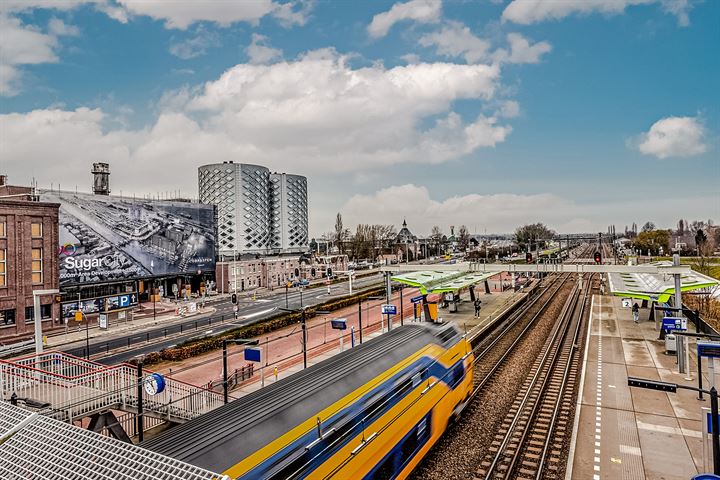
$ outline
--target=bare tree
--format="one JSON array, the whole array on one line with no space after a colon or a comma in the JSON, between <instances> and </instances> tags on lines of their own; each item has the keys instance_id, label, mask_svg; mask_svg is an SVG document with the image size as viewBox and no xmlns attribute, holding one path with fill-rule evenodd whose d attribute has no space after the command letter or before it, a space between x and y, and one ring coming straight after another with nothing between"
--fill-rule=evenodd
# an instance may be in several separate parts
<instances>
[{"instance_id":1,"label":"bare tree","mask_svg":"<svg viewBox=\"0 0 720 480\"><path fill-rule=\"evenodd\" d=\"M343 222L341 213L337 212L336 218L334 236L333 240L340 253L344 252L343 251L343 243L346 237L346 232L343 226Z\"/></svg>"},{"instance_id":2,"label":"bare tree","mask_svg":"<svg viewBox=\"0 0 720 480\"><path fill-rule=\"evenodd\" d=\"M435 247L436 255L439 255L439 248L442 241L443 234L439 226L433 226L431 230L430 238L431 244Z\"/></svg>"},{"instance_id":3,"label":"bare tree","mask_svg":"<svg viewBox=\"0 0 720 480\"><path fill-rule=\"evenodd\" d=\"M460 225L458 232L458 246L462 252L466 252L469 245L470 235L468 229L465 225Z\"/></svg>"}]
</instances>

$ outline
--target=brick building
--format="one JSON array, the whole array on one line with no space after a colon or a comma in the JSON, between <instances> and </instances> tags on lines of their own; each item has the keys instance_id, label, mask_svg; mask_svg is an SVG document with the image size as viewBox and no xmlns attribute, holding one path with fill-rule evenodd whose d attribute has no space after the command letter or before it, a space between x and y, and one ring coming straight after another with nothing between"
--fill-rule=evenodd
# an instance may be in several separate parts
<instances>
[{"instance_id":1,"label":"brick building","mask_svg":"<svg viewBox=\"0 0 720 480\"><path fill-rule=\"evenodd\" d=\"M330 255L317 257L283 256L254 258L228 262L217 262L216 267L216 274L217 290L221 293L237 291L253 290L259 288L267 288L272 289L284 287L288 281L303 279L310 281L318 281L324 279L328 268L333 272L347 271L348 260L346 255Z\"/></svg>"},{"instance_id":2,"label":"brick building","mask_svg":"<svg viewBox=\"0 0 720 480\"><path fill-rule=\"evenodd\" d=\"M34 325L33 290L59 289L59 275L57 250L59 245L58 226L59 204L34 201L30 188L6 186L4 176L0 176L0 342L6 343L15 339L31 337L34 333ZM43 321L43 332L62 327L59 304L55 303L53 294L41 297L41 317Z\"/></svg>"}]
</instances>

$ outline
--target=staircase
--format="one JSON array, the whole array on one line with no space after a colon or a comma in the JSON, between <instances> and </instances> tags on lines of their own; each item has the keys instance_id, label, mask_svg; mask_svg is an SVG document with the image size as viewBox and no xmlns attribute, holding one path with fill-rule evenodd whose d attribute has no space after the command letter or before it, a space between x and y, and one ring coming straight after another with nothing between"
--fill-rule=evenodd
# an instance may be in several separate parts
<instances>
[{"instance_id":1,"label":"staircase","mask_svg":"<svg viewBox=\"0 0 720 480\"><path fill-rule=\"evenodd\" d=\"M50 351L38 355L34 354L11 360L0 360L0 400L9 401L14 392L21 399L25 398L49 405L41 408L40 413L67 422L109 409L121 410L136 413L139 407L137 367L127 364L108 366L86 360L62 352ZM210 390L165 377L165 390L152 396L143 391L142 404L144 415L161 418L171 422L182 423L223 405L223 395ZM143 371L145 375L153 372Z\"/></svg>"}]
</instances>

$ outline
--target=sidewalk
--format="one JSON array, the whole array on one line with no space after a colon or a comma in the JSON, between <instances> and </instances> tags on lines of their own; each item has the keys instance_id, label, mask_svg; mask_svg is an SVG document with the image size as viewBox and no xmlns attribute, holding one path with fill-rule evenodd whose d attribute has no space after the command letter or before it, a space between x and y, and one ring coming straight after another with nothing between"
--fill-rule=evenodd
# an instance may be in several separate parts
<instances>
[{"instance_id":1,"label":"sidewalk","mask_svg":"<svg viewBox=\"0 0 720 480\"><path fill-rule=\"evenodd\" d=\"M658 340L659 331L655 329L654 322L647 321L649 310L641 309L641 323L633 324L630 308L622 307L620 297L593 295L582 380L573 432L575 447L570 457L566 478L611 479L623 478L632 479L683 480L703 471L702 423L701 407L709 407L710 400L700 401L695 392L680 390L674 393L628 387L628 377L639 377L697 387L697 352L694 339L689 343L690 365L688 374L679 374L675 355L665 354L665 342ZM703 370L703 385L709 389L714 379L706 366Z\"/></svg>"}]
</instances>

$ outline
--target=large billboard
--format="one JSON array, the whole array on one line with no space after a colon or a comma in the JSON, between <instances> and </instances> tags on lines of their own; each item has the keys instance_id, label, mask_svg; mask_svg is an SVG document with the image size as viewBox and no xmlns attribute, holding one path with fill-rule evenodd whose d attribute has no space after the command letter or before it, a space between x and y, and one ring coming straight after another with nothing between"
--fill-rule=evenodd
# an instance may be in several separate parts
<instances>
[{"instance_id":1,"label":"large billboard","mask_svg":"<svg viewBox=\"0 0 720 480\"><path fill-rule=\"evenodd\" d=\"M156 201L123 197L52 191L42 191L41 201L60 203L59 226L60 286L64 286L170 275L189 274L214 270L216 235L215 207L196 203L173 201Z\"/></svg>"}]
</instances>

